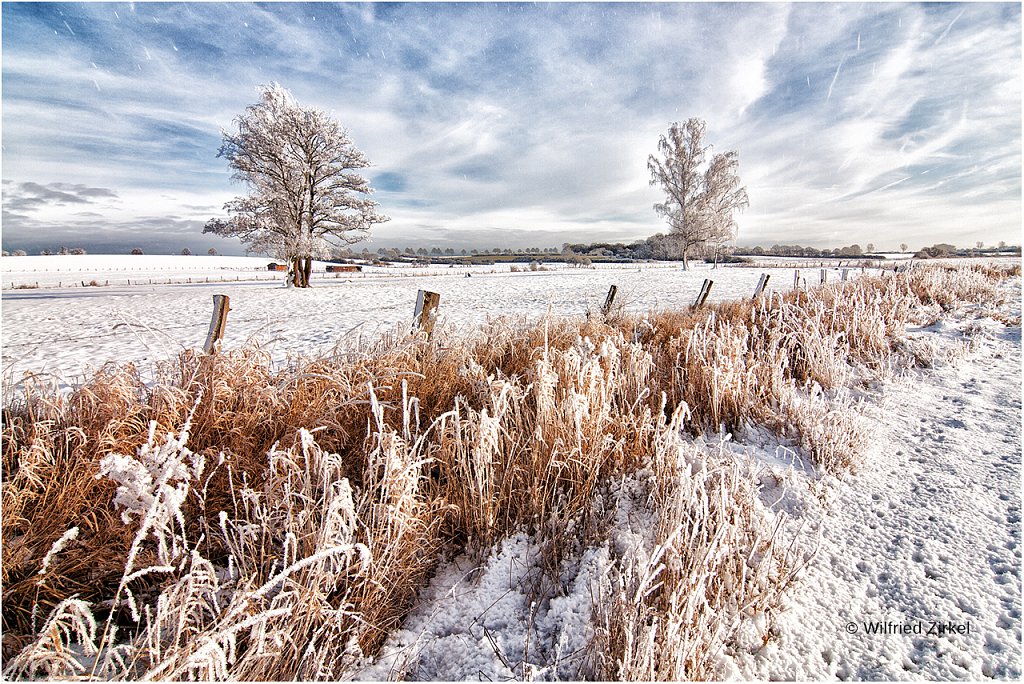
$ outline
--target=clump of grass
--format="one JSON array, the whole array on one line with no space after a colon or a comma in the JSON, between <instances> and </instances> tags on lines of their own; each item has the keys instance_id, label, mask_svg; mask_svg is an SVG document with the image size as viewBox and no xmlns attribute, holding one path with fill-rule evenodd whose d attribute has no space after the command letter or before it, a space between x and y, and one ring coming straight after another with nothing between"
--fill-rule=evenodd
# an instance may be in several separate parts
<instances>
[{"instance_id":1,"label":"clump of grass","mask_svg":"<svg viewBox=\"0 0 1024 684\"><path fill-rule=\"evenodd\" d=\"M968 266L943 266L916 270L904 279L909 290L922 304L928 305L933 304L948 312L960 304L994 300L996 296L996 286L1001 277L1011 277L1020 274L1020 263L1008 268L986 264L975 264Z\"/></svg>"},{"instance_id":2,"label":"clump of grass","mask_svg":"<svg viewBox=\"0 0 1024 684\"><path fill-rule=\"evenodd\" d=\"M868 433L848 399L840 398L826 399L820 387L815 385L810 392L802 393L791 389L782 395L777 416L773 427L781 434L792 433L805 454L824 472L841 476L856 470L860 462L860 457L868 443Z\"/></svg>"},{"instance_id":3,"label":"clump of grass","mask_svg":"<svg viewBox=\"0 0 1024 684\"><path fill-rule=\"evenodd\" d=\"M683 412L679 410L655 442L648 478L652 481L651 512L655 522L652 548L631 547L618 558L599 586L594 619L597 634L587 647L594 679L668 681L719 678L714 662L723 649L736 641L742 623L755 620L767 630L781 594L790 584L807 559L792 557L779 541L779 528L769 526L756 510L757 489L752 477L728 457L674 440Z\"/></svg>"},{"instance_id":4,"label":"clump of grass","mask_svg":"<svg viewBox=\"0 0 1024 684\"><path fill-rule=\"evenodd\" d=\"M692 310L524 323L496 319L473 338L458 340L440 331L433 340L396 333L271 371L268 356L255 347L203 357L189 351L164 365L156 382L144 384L134 368L110 366L67 395L30 380L3 412L3 612L5 673L11 677L72 677L86 662L90 673L106 678L339 679L359 657L373 654L410 608L417 590L447 554L468 550L480 555L513 531L524 530L541 539L550 592L566 557L610 534L593 505L611 480L649 470L654 473L657 564L621 556L598 613L601 657L591 659L593 676L613 678L710 677L711 658L743 619L769 614L798 561L780 556L775 536L754 515L752 483L727 460L680 446L679 431L731 430L753 421L798 440L817 468L838 475L856 467L864 441L854 407L837 399L853 368L878 373L903 355L904 328L922 305L939 306L950 291L961 301L982 302L998 297L997 269L928 269ZM150 502L125 524L115 501ZM132 472L136 499L118 492Z\"/></svg>"}]
</instances>

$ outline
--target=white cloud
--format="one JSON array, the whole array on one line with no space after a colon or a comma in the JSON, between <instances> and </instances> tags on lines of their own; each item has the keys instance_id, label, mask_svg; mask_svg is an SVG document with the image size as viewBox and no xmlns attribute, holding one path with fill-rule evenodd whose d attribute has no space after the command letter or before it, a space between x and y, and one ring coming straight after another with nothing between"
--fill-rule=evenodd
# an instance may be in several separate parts
<instances>
[{"instance_id":1,"label":"white cloud","mask_svg":"<svg viewBox=\"0 0 1024 684\"><path fill-rule=\"evenodd\" d=\"M899 233L962 243L981 230L994 235L985 241L1016 240L1020 217L1020 14L1017 6L846 5L840 4L474 5L141 5L115 19L108 6L83 4L64 9L75 36L13 6L4 11L4 175L15 182L80 183L115 189L124 201L109 214L118 220L160 212L181 216L175 205L217 206L237 191L222 160L215 159L220 130L256 98L255 85L277 79L301 101L336 114L375 165L369 173L395 181L377 194L392 222L379 229L378 241L461 240L492 244L504 237L578 240L641 237L664 229L651 209L659 193L647 183L646 158L670 122L700 115L717 150L738 149L752 207L740 219L742 242L781 240L824 245L840 240L884 244Z\"/></svg>"}]
</instances>

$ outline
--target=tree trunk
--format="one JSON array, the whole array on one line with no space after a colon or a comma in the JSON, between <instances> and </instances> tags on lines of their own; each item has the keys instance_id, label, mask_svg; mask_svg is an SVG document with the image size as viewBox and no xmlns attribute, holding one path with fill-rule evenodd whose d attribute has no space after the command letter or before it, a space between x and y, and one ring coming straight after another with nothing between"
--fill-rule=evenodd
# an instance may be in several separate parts
<instances>
[{"instance_id":1,"label":"tree trunk","mask_svg":"<svg viewBox=\"0 0 1024 684\"><path fill-rule=\"evenodd\" d=\"M683 269L688 271L688 265L687 250L685 246L682 251L682 255Z\"/></svg>"},{"instance_id":2,"label":"tree trunk","mask_svg":"<svg viewBox=\"0 0 1024 684\"><path fill-rule=\"evenodd\" d=\"M293 257L291 260L291 268L290 268L293 287L306 288L310 287L310 280L312 260L311 257Z\"/></svg>"}]
</instances>

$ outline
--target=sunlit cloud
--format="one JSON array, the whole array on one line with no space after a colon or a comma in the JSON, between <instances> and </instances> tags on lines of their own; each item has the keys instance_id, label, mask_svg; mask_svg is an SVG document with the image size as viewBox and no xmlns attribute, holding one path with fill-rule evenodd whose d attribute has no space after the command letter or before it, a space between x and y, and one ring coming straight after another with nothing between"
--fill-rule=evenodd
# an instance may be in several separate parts
<instances>
[{"instance_id":1,"label":"sunlit cloud","mask_svg":"<svg viewBox=\"0 0 1024 684\"><path fill-rule=\"evenodd\" d=\"M557 246L566 241L635 240L666 229L651 209L659 191L649 186L645 161L670 123L695 116L705 119L715 150L738 149L751 203L740 219L740 243L862 244L1016 242L1021 218L1021 18L1019 5L687 4L216 4L3 4L3 248L53 248L60 242L146 245L241 252L242 246L200 234L202 224L244 188L232 182L225 161L216 157L222 131L257 97L257 85L277 80L301 101L337 116L374 164L368 172L389 222L375 229L371 246ZM110 196L83 196L87 188L106 189Z\"/></svg>"}]
</instances>

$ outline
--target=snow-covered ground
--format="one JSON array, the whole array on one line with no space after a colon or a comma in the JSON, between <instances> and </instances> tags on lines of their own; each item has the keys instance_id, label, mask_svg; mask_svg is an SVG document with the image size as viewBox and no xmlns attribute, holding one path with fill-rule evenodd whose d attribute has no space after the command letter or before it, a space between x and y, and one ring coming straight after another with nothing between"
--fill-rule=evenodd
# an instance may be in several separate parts
<instances>
[{"instance_id":1,"label":"snow-covered ground","mask_svg":"<svg viewBox=\"0 0 1024 684\"><path fill-rule=\"evenodd\" d=\"M871 427L871 448L862 470L837 487L827 506L807 508L821 529L821 549L799 586L792 590L776 636L762 650L737 657L737 675L758 679L925 680L1021 679L1021 328L985 320L940 323L914 334L942 346L964 341L963 331L970 333L973 349L967 356L937 368L915 372L885 388L878 401L867 405L866 419ZM1020 312L1018 279L1016 313Z\"/></svg>"},{"instance_id":2,"label":"snow-covered ground","mask_svg":"<svg viewBox=\"0 0 1024 684\"><path fill-rule=\"evenodd\" d=\"M724 435L697 438L705 448L730 450L764 485L761 496L764 515L786 515L786 532L817 553L785 600L780 618L766 640L756 619L719 656L721 678L747 680L975 680L984 678L1021 679L1021 328L988 318L964 317L909 331L922 342L946 351L950 359L863 393L863 418L872 432L869 452L859 471L842 481L814 474L787 445L756 427L738 443ZM581 648L588 638L593 595L609 565L606 548L591 548L564 566L564 594L549 602L535 602L540 550L521 534L498 545L480 565L462 556L439 571L400 630L394 632L378 659L366 662L356 678L373 680L404 676L420 680L573 678L582 662ZM617 518L617 542L643 544L652 522L636 512ZM1007 285L1012 297L1003 314L1011 319L1020 314L1020 278Z\"/></svg>"},{"instance_id":3,"label":"snow-covered ground","mask_svg":"<svg viewBox=\"0 0 1024 684\"><path fill-rule=\"evenodd\" d=\"M120 255L90 254L11 257L0 258L0 276L4 290L28 288L66 288L89 286L94 279L101 286L120 286L175 283L210 279L212 281L261 280L280 280L284 275L269 272L266 267L272 260L266 257L157 255ZM323 271L323 264L318 264L318 270Z\"/></svg>"},{"instance_id":4,"label":"snow-covered ground","mask_svg":"<svg viewBox=\"0 0 1024 684\"><path fill-rule=\"evenodd\" d=\"M795 268L753 269L695 264L686 272L678 264L608 265L583 270L554 264L549 271L511 272L510 265L463 267L368 267L356 274L321 274L308 291L282 287L284 275L265 272L267 259L240 257L88 255L81 256L7 257L0 260L6 284L41 281L36 289L4 289L2 295L2 369L16 381L26 372L48 374L64 385L82 380L82 375L110 361L135 363L145 378L154 361L173 358L184 349L201 347L209 330L213 293L229 295L231 308L223 344L229 348L255 341L280 364L293 354L322 354L353 333L372 336L411 325L418 288L441 293L440 320L466 334L490 318L506 316L536 320L548 313L575 317L600 308L612 284L618 285L616 304L636 313L692 305L706 277L714 281L709 302L752 296L762 272L770 274L769 290L784 291L793 287ZM801 277L811 285L820 281L820 268L801 269ZM63 280L109 283L98 287L56 287ZM828 269L830 282L841 278L839 269ZM274 276L272 281L254 282L245 278ZM852 278L862 274L857 268L847 275Z\"/></svg>"},{"instance_id":5,"label":"snow-covered ground","mask_svg":"<svg viewBox=\"0 0 1024 684\"><path fill-rule=\"evenodd\" d=\"M753 474L772 472L762 495L765 516L784 513L793 519L786 529L815 530L820 551L788 595L779 622L767 639L742 639L720 655L723 679L1019 679L1021 675L1021 326L963 315L911 333L942 348L972 342L969 354L865 392L864 418L871 427L871 449L861 470L842 481L817 477L774 437L752 433L718 446L746 460ZM268 282L4 290L2 298L3 369L17 378L25 371L51 373L67 382L108 361L133 361L143 370L185 348L201 346L209 324L212 293L232 297L225 346L257 341L280 363L290 354L323 353L354 330L370 335L410 325L417 288L441 292L442 321L467 332L486 319L499 316L581 315L600 306L611 283L619 286L619 298L632 312L691 304L705 276L715 280L712 300L749 297L761 273L760 269L696 267L690 271L662 265L515 273L499 267L476 267L468 279L463 269L368 269L367 274L323 279L310 291L296 291ZM440 569L401 629L392 635L379 659L365 663L364 679L385 678L399 670L423 679L573 677L581 665L580 650L587 638L593 589L609 562L599 547L565 563L562 596L537 606L538 548L521 534L496 546L480 565L462 557ZM651 520L626 517L616 535L642 544ZM793 287L793 266L769 270L772 290ZM1017 277L1005 317L1020 317L1020 281ZM9 264L24 258L3 259L5 284L14 274ZM109 266L95 278L121 273ZM803 273L817 279L817 267Z\"/></svg>"}]
</instances>

